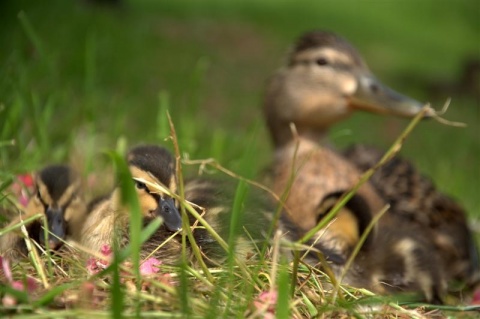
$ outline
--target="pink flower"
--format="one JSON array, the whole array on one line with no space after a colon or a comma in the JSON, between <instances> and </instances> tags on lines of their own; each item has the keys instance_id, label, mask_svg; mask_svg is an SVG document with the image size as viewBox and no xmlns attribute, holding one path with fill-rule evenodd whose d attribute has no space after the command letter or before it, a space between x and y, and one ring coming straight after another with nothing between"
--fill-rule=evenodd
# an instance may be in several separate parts
<instances>
[{"instance_id":1,"label":"pink flower","mask_svg":"<svg viewBox=\"0 0 480 319\"><path fill-rule=\"evenodd\" d=\"M266 312L264 318L274 318L273 316L275 312L275 309L278 297L278 294L276 290L271 290L269 291L260 293L258 297L253 301L254 307L258 310L266 310Z\"/></svg>"},{"instance_id":2,"label":"pink flower","mask_svg":"<svg viewBox=\"0 0 480 319\"><path fill-rule=\"evenodd\" d=\"M29 200L29 199L28 195L24 194L26 193L22 191L23 192L19 195L18 200L18 201L23 207L27 207Z\"/></svg>"},{"instance_id":3,"label":"pink flower","mask_svg":"<svg viewBox=\"0 0 480 319\"><path fill-rule=\"evenodd\" d=\"M480 305L480 288L476 290L473 295L472 302L471 300L471 305Z\"/></svg>"},{"instance_id":4,"label":"pink flower","mask_svg":"<svg viewBox=\"0 0 480 319\"><path fill-rule=\"evenodd\" d=\"M110 246L108 245L103 245L100 250L100 253L104 256L108 258L104 259L96 259L98 258L91 257L87 260L86 267L88 272L92 275L97 273L102 270L106 269L110 263L110 261L112 254L112 250Z\"/></svg>"},{"instance_id":5,"label":"pink flower","mask_svg":"<svg viewBox=\"0 0 480 319\"><path fill-rule=\"evenodd\" d=\"M106 244L101 247L100 251L104 256L109 257L111 256L113 252L111 246Z\"/></svg>"},{"instance_id":6,"label":"pink flower","mask_svg":"<svg viewBox=\"0 0 480 319\"><path fill-rule=\"evenodd\" d=\"M159 272L159 267L162 263L162 262L155 258L151 257L144 261L140 266L140 273L145 276L147 276L155 274Z\"/></svg>"},{"instance_id":7,"label":"pink flower","mask_svg":"<svg viewBox=\"0 0 480 319\"><path fill-rule=\"evenodd\" d=\"M26 278L26 282L20 281L15 281L11 282L11 287L16 290L20 291L24 291L30 293L35 291L38 287L36 280L28 276Z\"/></svg>"},{"instance_id":8,"label":"pink flower","mask_svg":"<svg viewBox=\"0 0 480 319\"><path fill-rule=\"evenodd\" d=\"M30 197L34 192L34 177L30 174L23 174L17 176L15 182L10 186L10 190L17 199L20 204L25 207L27 206Z\"/></svg>"},{"instance_id":9,"label":"pink flower","mask_svg":"<svg viewBox=\"0 0 480 319\"><path fill-rule=\"evenodd\" d=\"M98 259L92 257L87 260L87 264L86 267L89 273L93 275L107 268L110 263L111 262L102 259Z\"/></svg>"},{"instance_id":10,"label":"pink flower","mask_svg":"<svg viewBox=\"0 0 480 319\"><path fill-rule=\"evenodd\" d=\"M0 262L2 265L2 269L6 279L10 284L11 288L15 289L15 290L27 292L29 294L30 294L36 291L38 287L36 280L30 276L26 276L24 281L14 281L13 278L8 259L4 258L0 256ZM2 299L2 304L5 306L13 306L17 304L17 300L12 295L6 294Z\"/></svg>"},{"instance_id":11,"label":"pink flower","mask_svg":"<svg viewBox=\"0 0 480 319\"><path fill-rule=\"evenodd\" d=\"M30 188L34 186L34 180L32 175L27 173L27 174L18 175L17 178L25 187Z\"/></svg>"},{"instance_id":12,"label":"pink flower","mask_svg":"<svg viewBox=\"0 0 480 319\"><path fill-rule=\"evenodd\" d=\"M0 257L0 261L4 275L9 282L12 282L13 280L12 274L9 263L9 260L1 256Z\"/></svg>"}]
</instances>

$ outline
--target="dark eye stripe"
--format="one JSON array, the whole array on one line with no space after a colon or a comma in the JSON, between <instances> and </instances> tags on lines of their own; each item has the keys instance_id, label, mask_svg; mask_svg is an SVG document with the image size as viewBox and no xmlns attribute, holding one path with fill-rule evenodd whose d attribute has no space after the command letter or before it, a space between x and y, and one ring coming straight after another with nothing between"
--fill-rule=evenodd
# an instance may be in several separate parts
<instances>
[{"instance_id":1,"label":"dark eye stripe","mask_svg":"<svg viewBox=\"0 0 480 319\"><path fill-rule=\"evenodd\" d=\"M37 187L37 192L36 196L39 200L42 205L43 205L45 210L46 210L48 206L44 200L43 199L41 195L39 187Z\"/></svg>"},{"instance_id":2,"label":"dark eye stripe","mask_svg":"<svg viewBox=\"0 0 480 319\"><path fill-rule=\"evenodd\" d=\"M160 200L161 196L157 193L148 193L158 202Z\"/></svg>"}]
</instances>

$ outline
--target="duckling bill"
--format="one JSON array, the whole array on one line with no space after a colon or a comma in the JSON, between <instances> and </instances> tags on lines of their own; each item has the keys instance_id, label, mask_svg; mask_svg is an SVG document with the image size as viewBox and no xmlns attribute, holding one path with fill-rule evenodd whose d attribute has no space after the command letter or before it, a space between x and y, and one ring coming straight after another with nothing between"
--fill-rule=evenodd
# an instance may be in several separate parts
<instances>
[{"instance_id":1,"label":"duckling bill","mask_svg":"<svg viewBox=\"0 0 480 319\"><path fill-rule=\"evenodd\" d=\"M46 237L41 220L36 220L26 226L29 236L41 244L47 246L51 249L57 249L61 247L64 240L69 238L78 240L80 236L80 232L86 211L86 206L81 196L81 182L79 177L69 166L63 165L52 165L46 167L37 173L35 179L36 194L30 199L22 219L25 219L38 213L43 213L47 221L48 233ZM13 258L17 258L27 253L23 238L16 232L10 232L0 238L0 250ZM9 224L13 226L21 221L20 216Z\"/></svg>"}]
</instances>

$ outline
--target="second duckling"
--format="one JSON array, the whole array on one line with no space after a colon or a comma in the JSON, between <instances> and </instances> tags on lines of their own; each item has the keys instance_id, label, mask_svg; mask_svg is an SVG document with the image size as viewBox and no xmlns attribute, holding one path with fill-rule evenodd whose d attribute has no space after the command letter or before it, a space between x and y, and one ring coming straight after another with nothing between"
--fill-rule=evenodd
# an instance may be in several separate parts
<instances>
[{"instance_id":1,"label":"second duckling","mask_svg":"<svg viewBox=\"0 0 480 319\"><path fill-rule=\"evenodd\" d=\"M156 232L142 245L141 258L145 257L158 248L153 256L168 264L174 264L178 261L181 251L181 236L179 232L182 226L182 222L178 202L170 196L158 192L139 180L144 180L150 183L163 185L173 193L177 193L177 182L174 157L165 148L154 145L141 145L130 150L127 155L127 160L135 185L145 224L149 223L152 219L161 216L164 222ZM231 232L235 232L236 237L235 252L245 259L256 253L255 244L250 238L260 240L266 224L261 222L268 215L261 210L267 203L252 203L252 208L256 213L253 220L245 217L240 221L238 229L229 229L234 190L231 185L222 181L203 178L196 178L185 183L185 198L194 205L202 216L224 239L228 238ZM115 239L122 246L128 243L129 213L120 203L120 192L117 188L111 195L93 204L91 208L91 212L82 232L82 245L91 250L98 251L105 244L112 244ZM226 255L218 243L197 221L192 215L188 214L189 220L196 243L200 248L208 264L212 265L220 263ZM250 212L247 207L246 214Z\"/></svg>"}]
</instances>

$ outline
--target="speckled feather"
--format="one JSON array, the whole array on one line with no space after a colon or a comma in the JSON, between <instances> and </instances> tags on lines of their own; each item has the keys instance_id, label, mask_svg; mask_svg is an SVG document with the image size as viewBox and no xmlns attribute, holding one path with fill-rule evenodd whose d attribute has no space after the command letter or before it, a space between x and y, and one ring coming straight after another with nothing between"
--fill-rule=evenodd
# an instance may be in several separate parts
<instances>
[{"instance_id":1,"label":"speckled feather","mask_svg":"<svg viewBox=\"0 0 480 319\"><path fill-rule=\"evenodd\" d=\"M433 182L418 171L411 162L401 157L395 157L385 165L377 170L371 179L371 183L384 200L391 204L391 213L397 215L401 222L419 226L421 231L428 237L432 238L436 248L443 260L447 261L448 275L451 279L459 280L472 285L480 280L480 264L478 250L473 239L472 233L469 229L465 211L456 201L437 190ZM378 162L383 154L379 149L364 145L356 145L351 147L344 152L345 156L361 170L367 170Z\"/></svg>"}]
</instances>

